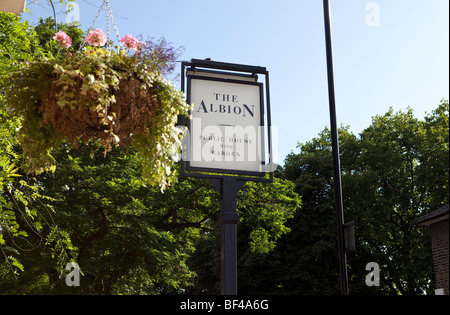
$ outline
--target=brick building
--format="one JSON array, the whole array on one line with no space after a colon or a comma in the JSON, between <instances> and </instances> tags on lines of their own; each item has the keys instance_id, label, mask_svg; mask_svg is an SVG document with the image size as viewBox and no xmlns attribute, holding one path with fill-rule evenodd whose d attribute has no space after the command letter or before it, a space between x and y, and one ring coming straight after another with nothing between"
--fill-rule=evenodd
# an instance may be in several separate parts
<instances>
[{"instance_id":1,"label":"brick building","mask_svg":"<svg viewBox=\"0 0 450 315\"><path fill-rule=\"evenodd\" d=\"M421 226L426 226L430 228L432 248L434 272L435 276L436 294L442 294L449 295L449 206L448 204L417 219L412 223Z\"/></svg>"}]
</instances>

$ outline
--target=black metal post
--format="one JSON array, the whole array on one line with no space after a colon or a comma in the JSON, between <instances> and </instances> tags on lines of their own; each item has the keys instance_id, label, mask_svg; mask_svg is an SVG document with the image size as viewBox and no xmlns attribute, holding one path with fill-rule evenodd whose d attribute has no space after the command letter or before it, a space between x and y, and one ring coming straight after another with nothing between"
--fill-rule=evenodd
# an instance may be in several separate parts
<instances>
[{"instance_id":1,"label":"black metal post","mask_svg":"<svg viewBox=\"0 0 450 315\"><path fill-rule=\"evenodd\" d=\"M349 295L348 281L347 264L344 231L344 217L342 191L341 180L341 170L340 165L338 133L336 114L334 80L333 62L332 55L331 26L330 7L329 0L323 0L324 12L326 45L327 62L328 82L329 102L332 140L332 149L334 165L334 175L335 195L337 218L338 242L339 259L341 283L341 295Z\"/></svg>"},{"instance_id":2,"label":"black metal post","mask_svg":"<svg viewBox=\"0 0 450 315\"><path fill-rule=\"evenodd\" d=\"M221 195L221 215L219 221L221 228L221 295L237 295L238 291L237 272L237 233L236 228L239 221L239 215L237 212L237 195L239 191L245 183L245 181L239 181L231 177L226 177L219 179L210 179Z\"/></svg>"}]
</instances>

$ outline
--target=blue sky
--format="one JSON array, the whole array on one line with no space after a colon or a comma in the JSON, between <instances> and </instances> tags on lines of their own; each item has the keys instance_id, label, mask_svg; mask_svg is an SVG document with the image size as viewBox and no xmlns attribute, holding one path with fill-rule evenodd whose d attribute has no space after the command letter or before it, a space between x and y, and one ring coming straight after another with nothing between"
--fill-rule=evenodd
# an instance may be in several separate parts
<instances>
[{"instance_id":1,"label":"blue sky","mask_svg":"<svg viewBox=\"0 0 450 315\"><path fill-rule=\"evenodd\" d=\"M110 0L120 35L134 34L156 39L163 36L176 47L181 46L185 48L181 60L211 58L212 60L266 67L270 72L272 123L278 127L278 161L282 163L287 154L293 151L298 153L297 142L305 143L313 138L329 124L326 63L322 0L316 0L168 0L160 1L138 0ZM373 116L385 114L391 106L397 111L411 107L419 119L436 108L442 98L449 99L449 0L376 0L331 0L332 26L337 114L338 125L349 125L351 131L357 134L369 126ZM77 0L80 21L83 29L88 29L103 0ZM52 14L46 0L37 0L37 4L29 3L30 13L22 16L35 24L39 17L46 17ZM94 27L106 29L106 16L103 11ZM59 13L58 20L63 21L67 18Z\"/></svg>"}]
</instances>

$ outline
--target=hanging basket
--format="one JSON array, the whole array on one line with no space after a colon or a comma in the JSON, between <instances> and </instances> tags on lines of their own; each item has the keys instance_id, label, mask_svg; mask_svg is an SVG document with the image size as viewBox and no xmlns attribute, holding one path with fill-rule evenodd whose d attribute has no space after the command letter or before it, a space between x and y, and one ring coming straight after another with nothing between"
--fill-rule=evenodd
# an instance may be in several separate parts
<instances>
[{"instance_id":1,"label":"hanging basket","mask_svg":"<svg viewBox=\"0 0 450 315\"><path fill-rule=\"evenodd\" d=\"M42 116L41 127L50 124L55 131L64 134L75 147L81 142L85 143L93 139L98 139L108 152L114 144L122 146L129 146L133 134L142 134L147 126L151 127L155 115L161 107L157 95L159 90L140 79L134 74L122 73L118 69L119 75L112 80L118 80L118 84L105 86L103 81L96 83L97 76L93 74L79 73L72 77L70 83L64 82L62 74L68 75L65 71L59 74L54 73L49 79L49 89L41 92L38 111Z\"/></svg>"},{"instance_id":2,"label":"hanging basket","mask_svg":"<svg viewBox=\"0 0 450 315\"><path fill-rule=\"evenodd\" d=\"M98 140L105 150L105 155L114 145L126 147L133 144L143 167L144 179L153 184L158 184L163 188L169 184L174 174L171 168L178 159L181 146L181 130L175 127L178 115L187 114L189 107L185 102L182 94L168 81L164 79L156 67L152 66L151 60L146 59L147 54L133 42L128 47L134 49L113 51L99 47L89 46L74 55L62 50L62 55L55 58L47 58L37 62L25 64L21 69L13 74L11 86L7 92L6 99L11 109L23 117L23 123L20 132L24 154L27 159L27 167L30 172L37 173L50 169L54 166L54 161L49 153L65 139L76 147L92 140ZM68 39L59 39L64 49L69 45Z\"/></svg>"}]
</instances>

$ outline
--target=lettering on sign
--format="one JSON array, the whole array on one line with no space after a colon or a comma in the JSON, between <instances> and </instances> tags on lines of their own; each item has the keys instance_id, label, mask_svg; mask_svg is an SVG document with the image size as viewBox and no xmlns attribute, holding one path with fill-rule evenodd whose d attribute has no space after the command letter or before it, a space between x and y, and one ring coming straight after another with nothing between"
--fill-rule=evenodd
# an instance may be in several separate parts
<instances>
[{"instance_id":1,"label":"lettering on sign","mask_svg":"<svg viewBox=\"0 0 450 315\"><path fill-rule=\"evenodd\" d=\"M254 82L192 76L188 76L189 84L188 101L194 106L191 114L189 138L190 144L190 152L188 158L189 163L188 168L193 169L210 169L222 171L243 171L255 173L261 173L265 160L264 155L265 145L263 92L261 83Z\"/></svg>"}]
</instances>

